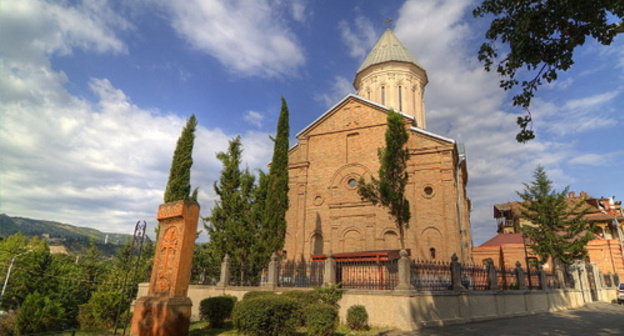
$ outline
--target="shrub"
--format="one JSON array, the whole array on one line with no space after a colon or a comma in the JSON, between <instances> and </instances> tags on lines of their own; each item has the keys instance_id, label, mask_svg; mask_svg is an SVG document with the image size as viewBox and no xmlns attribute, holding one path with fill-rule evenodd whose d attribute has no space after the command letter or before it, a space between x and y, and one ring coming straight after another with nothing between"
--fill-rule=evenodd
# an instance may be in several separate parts
<instances>
[{"instance_id":1,"label":"shrub","mask_svg":"<svg viewBox=\"0 0 624 336\"><path fill-rule=\"evenodd\" d=\"M353 305L348 309L347 314L347 325L353 330L363 330L368 328L368 315L366 310L363 305Z\"/></svg>"},{"instance_id":2,"label":"shrub","mask_svg":"<svg viewBox=\"0 0 624 336\"><path fill-rule=\"evenodd\" d=\"M290 291L284 291L281 295L297 300L304 308L308 305L313 304L318 304L320 301L320 294L316 291L309 291L294 290Z\"/></svg>"},{"instance_id":3,"label":"shrub","mask_svg":"<svg viewBox=\"0 0 624 336\"><path fill-rule=\"evenodd\" d=\"M339 288L340 284L339 283L324 287L314 287L314 290L318 293L321 303L331 305L339 309L338 301L342 298L343 290Z\"/></svg>"},{"instance_id":4,"label":"shrub","mask_svg":"<svg viewBox=\"0 0 624 336\"><path fill-rule=\"evenodd\" d=\"M243 300L247 300L259 297L269 296L273 296L278 295L271 291L249 291L251 292L247 292L243 297Z\"/></svg>"},{"instance_id":5,"label":"shrub","mask_svg":"<svg viewBox=\"0 0 624 336\"><path fill-rule=\"evenodd\" d=\"M338 316L338 311L334 306L326 304L314 304L306 307L305 314L307 334L311 336L332 336L337 326Z\"/></svg>"},{"instance_id":6,"label":"shrub","mask_svg":"<svg viewBox=\"0 0 624 336\"><path fill-rule=\"evenodd\" d=\"M280 295L291 298L295 300L300 304L304 311L307 306L312 304L316 304L320 303L320 295L315 291L308 291L295 290L291 291L285 291ZM296 321L298 326L305 326L305 318L304 314L300 314L300 318Z\"/></svg>"},{"instance_id":7,"label":"shrub","mask_svg":"<svg viewBox=\"0 0 624 336\"><path fill-rule=\"evenodd\" d=\"M5 316L0 316L0 335L5 336L17 336L16 323L16 314L13 312L11 312L4 315Z\"/></svg>"},{"instance_id":8,"label":"shrub","mask_svg":"<svg viewBox=\"0 0 624 336\"><path fill-rule=\"evenodd\" d=\"M213 297L202 300L200 304L200 318L203 320L208 320L210 323L210 327L221 327L225 319L230 317L234 306L237 300L234 296L225 295L223 296Z\"/></svg>"},{"instance_id":9,"label":"shrub","mask_svg":"<svg viewBox=\"0 0 624 336\"><path fill-rule=\"evenodd\" d=\"M286 297L274 295L269 295L241 301L236 304L232 315L232 319L235 327L240 332L244 334L259 336L281 336L294 334L297 319L300 318L301 310L301 306L296 300Z\"/></svg>"}]
</instances>

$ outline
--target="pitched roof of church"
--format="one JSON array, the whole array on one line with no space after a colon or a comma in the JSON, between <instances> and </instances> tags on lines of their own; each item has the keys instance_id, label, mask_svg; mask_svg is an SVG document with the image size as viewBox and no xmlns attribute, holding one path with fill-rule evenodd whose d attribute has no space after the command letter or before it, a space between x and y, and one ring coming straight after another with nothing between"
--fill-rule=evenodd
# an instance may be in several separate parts
<instances>
[{"instance_id":1,"label":"pitched roof of church","mask_svg":"<svg viewBox=\"0 0 624 336\"><path fill-rule=\"evenodd\" d=\"M399 40L392 31L388 27L376 43L358 70L357 74L372 65L378 64L390 61L399 61L412 63L420 67L421 67L416 59L405 47Z\"/></svg>"},{"instance_id":2,"label":"pitched roof of church","mask_svg":"<svg viewBox=\"0 0 624 336\"><path fill-rule=\"evenodd\" d=\"M311 129L322 121L326 117L336 110L337 107L343 104L346 100L351 98L359 100L367 103L377 107L382 110L387 111L391 110L391 108L380 104L357 95L352 93L350 93L333 106L328 109L327 111L322 114L315 120L295 135L298 137ZM415 132L423 134L440 140L454 144L455 140L427 131L417 127L411 127L410 129ZM409 119L414 120L414 117L399 111L396 112L399 113L404 117ZM296 145L295 145L289 149L293 149Z\"/></svg>"}]
</instances>

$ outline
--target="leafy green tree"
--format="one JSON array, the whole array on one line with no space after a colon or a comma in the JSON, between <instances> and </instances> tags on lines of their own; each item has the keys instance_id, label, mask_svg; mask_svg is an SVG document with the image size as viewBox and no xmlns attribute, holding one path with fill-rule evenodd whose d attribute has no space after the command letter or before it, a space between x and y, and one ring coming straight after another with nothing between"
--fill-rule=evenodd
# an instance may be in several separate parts
<instances>
[{"instance_id":1,"label":"leafy green tree","mask_svg":"<svg viewBox=\"0 0 624 336\"><path fill-rule=\"evenodd\" d=\"M565 200L568 193L568 187L559 193L552 188L552 181L549 180L543 167L538 166L533 175L535 180L529 184L524 184L524 191L517 193L523 200L520 216L533 224L520 227L521 232L530 240L529 246L539 258L541 263L545 263L550 259L558 259L566 264L571 264L574 259L584 257L587 253L585 246L593 237L592 231L593 226L584 219L587 212L587 208L584 202L580 201L574 204L570 204Z\"/></svg>"},{"instance_id":2,"label":"leafy green tree","mask_svg":"<svg viewBox=\"0 0 624 336\"><path fill-rule=\"evenodd\" d=\"M52 300L48 297L40 294L37 290L26 297L17 312L16 321L16 326L21 334L38 333L48 331L54 331L63 330L64 327L62 323L64 312L62 307L59 302Z\"/></svg>"},{"instance_id":3,"label":"leafy green tree","mask_svg":"<svg viewBox=\"0 0 624 336\"><path fill-rule=\"evenodd\" d=\"M484 0L473 12L473 16L492 18L489 28L485 35L488 41L482 44L478 56L487 72L495 67L497 73L501 76L500 87L508 90L520 85L523 91L513 97L513 104L526 110L527 114L518 118L517 122L521 129L516 138L518 142L525 142L534 138L531 113L528 109L538 87L545 82L550 82L557 79L559 72L568 70L574 63L573 56L576 48L584 44L589 37L604 45L610 45L617 34L624 32L622 21L624 17L624 2L620 0L594 0L590 1L574 0L561 1L557 0ZM526 74L527 78L520 79Z\"/></svg>"},{"instance_id":4,"label":"leafy green tree","mask_svg":"<svg viewBox=\"0 0 624 336\"><path fill-rule=\"evenodd\" d=\"M267 243L267 250L269 254L276 251L280 251L284 245L286 230L286 212L288 208L288 161L289 139L289 113L286 101L282 96L281 101L281 110L277 126L273 155L269 171L269 176L267 188L265 209L263 222L265 227L263 231L263 235L264 239Z\"/></svg>"},{"instance_id":5,"label":"leafy green tree","mask_svg":"<svg viewBox=\"0 0 624 336\"><path fill-rule=\"evenodd\" d=\"M247 282L251 273L251 268L253 260L254 245L259 243L257 232L255 228L256 224L253 220L252 211L254 201L255 177L247 170L240 170L242 149L239 136L229 142L228 152L219 152L216 157L224 164L219 180L214 186L215 191L219 198L212 210L211 215L204 220L211 225L204 225L210 237L210 248L214 251L220 251L219 260L226 253L230 255L233 265L233 271L238 273L241 283Z\"/></svg>"},{"instance_id":6,"label":"leafy green tree","mask_svg":"<svg viewBox=\"0 0 624 336\"><path fill-rule=\"evenodd\" d=\"M375 205L379 205L387 208L389 213L394 219L399 232L401 248L405 249L404 232L408 225L411 216L409 202L404 195L408 177L406 170L407 161L409 160L409 154L408 150L405 146L408 140L408 135L402 115L391 110L388 113L387 121L388 127L385 134L385 139L386 147L378 149L378 154L380 162L380 167L378 173L379 179L372 177L370 183L366 183L364 179L360 178L358 185L358 192L362 199L369 201Z\"/></svg>"},{"instance_id":7,"label":"leafy green tree","mask_svg":"<svg viewBox=\"0 0 624 336\"><path fill-rule=\"evenodd\" d=\"M37 237L33 237L29 239L19 233L8 237L4 241L0 242L0 258L7 269L11 259L15 256L20 255L16 259L10 277L4 297L2 299L2 307L6 309L15 309L21 304L28 294L38 291L41 293L50 293L54 288L54 282L46 277L52 263L52 258L47 245L44 241ZM3 282L7 273L3 272L1 276Z\"/></svg>"},{"instance_id":8,"label":"leafy green tree","mask_svg":"<svg viewBox=\"0 0 624 336\"><path fill-rule=\"evenodd\" d=\"M196 200L196 190L191 196L191 187L190 182L192 161L192 154L195 135L194 134L197 124L196 118L193 114L188 120L177 142L176 148L173 157L169 177L164 196L165 203L181 200L192 199Z\"/></svg>"}]
</instances>

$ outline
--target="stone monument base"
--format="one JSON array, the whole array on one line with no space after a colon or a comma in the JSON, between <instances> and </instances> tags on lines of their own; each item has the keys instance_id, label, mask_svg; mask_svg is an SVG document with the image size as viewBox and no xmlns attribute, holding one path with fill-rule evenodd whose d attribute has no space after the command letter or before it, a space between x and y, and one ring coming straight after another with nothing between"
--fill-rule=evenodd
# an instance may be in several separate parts
<instances>
[{"instance_id":1,"label":"stone monument base","mask_svg":"<svg viewBox=\"0 0 624 336\"><path fill-rule=\"evenodd\" d=\"M136 336L185 336L189 334L189 329L192 303L189 297L163 297L145 296L135 300L131 331L131 335Z\"/></svg>"}]
</instances>

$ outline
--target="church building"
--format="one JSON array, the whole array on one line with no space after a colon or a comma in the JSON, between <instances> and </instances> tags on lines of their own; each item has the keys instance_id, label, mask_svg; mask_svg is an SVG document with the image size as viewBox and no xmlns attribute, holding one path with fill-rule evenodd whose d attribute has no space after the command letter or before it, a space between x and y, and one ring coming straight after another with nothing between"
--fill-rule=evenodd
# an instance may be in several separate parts
<instances>
[{"instance_id":1,"label":"church building","mask_svg":"<svg viewBox=\"0 0 624 336\"><path fill-rule=\"evenodd\" d=\"M399 231L387 209L362 200L357 192L357 181L362 177L368 181L377 174L379 167L378 148L384 147L388 110L394 110L402 113L409 135L408 146L410 155L407 170L409 178L405 196L410 202L411 219L405 233L405 245L413 258L432 259L448 261L454 253L464 262L471 261L470 201L465 190L468 178L466 158L463 147L454 140L427 130L424 100L424 90L428 80L426 71L402 44L391 30L387 29L379 39L356 73L353 84L357 92L346 96L296 135L297 143L289 150L289 208L286 216L287 230L284 251L288 259L310 259L312 255L334 253L400 250Z\"/></svg>"}]
</instances>

